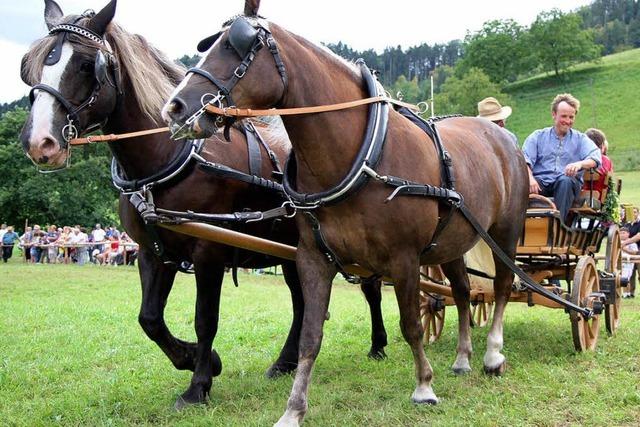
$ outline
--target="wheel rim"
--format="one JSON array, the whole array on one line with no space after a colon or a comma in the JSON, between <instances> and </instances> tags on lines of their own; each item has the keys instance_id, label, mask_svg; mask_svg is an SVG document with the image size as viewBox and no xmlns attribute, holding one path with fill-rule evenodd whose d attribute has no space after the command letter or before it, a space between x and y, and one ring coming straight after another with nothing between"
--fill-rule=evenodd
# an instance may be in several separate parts
<instances>
[{"instance_id":1,"label":"wheel rim","mask_svg":"<svg viewBox=\"0 0 640 427\"><path fill-rule=\"evenodd\" d=\"M472 304L471 309L472 320L475 327L482 327L486 326L489 322L492 316L493 308L493 303L489 302L479 301L476 305Z\"/></svg>"},{"instance_id":2,"label":"wheel rim","mask_svg":"<svg viewBox=\"0 0 640 427\"><path fill-rule=\"evenodd\" d=\"M595 298L590 295L599 291L599 280L595 262L590 256L583 256L579 260L575 270L571 299L573 303L581 307L592 308ZM596 347L599 334L599 315L595 315L586 321L580 313L572 311L570 315L574 345L577 351L581 351L592 350Z\"/></svg>"},{"instance_id":3,"label":"wheel rim","mask_svg":"<svg viewBox=\"0 0 640 427\"><path fill-rule=\"evenodd\" d=\"M445 307L443 306L441 310L435 310L436 299L420 291L420 316L424 334L423 339L425 343L431 344L440 338L443 330L445 318Z\"/></svg>"},{"instance_id":4,"label":"wheel rim","mask_svg":"<svg viewBox=\"0 0 640 427\"><path fill-rule=\"evenodd\" d=\"M622 265L622 254L619 230L617 225L612 225L609 229L607 240L605 264L605 271L615 276L615 300L614 304L607 304L605 311L605 320L606 328L609 334L613 335L620 324L620 315L622 292L620 281Z\"/></svg>"}]
</instances>

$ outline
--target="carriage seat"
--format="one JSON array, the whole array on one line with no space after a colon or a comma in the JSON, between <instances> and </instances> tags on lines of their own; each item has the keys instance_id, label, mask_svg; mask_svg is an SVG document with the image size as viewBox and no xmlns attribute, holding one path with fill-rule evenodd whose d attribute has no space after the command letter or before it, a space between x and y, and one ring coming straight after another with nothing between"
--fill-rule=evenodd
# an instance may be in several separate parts
<instances>
[{"instance_id":1,"label":"carriage seat","mask_svg":"<svg viewBox=\"0 0 640 427\"><path fill-rule=\"evenodd\" d=\"M601 174L594 169L585 172L583 176L584 181L584 185L579 195L575 200L571 210L578 213L589 214L596 214L600 212L603 206L609 189L607 184L611 175L610 171L605 178L605 185L601 191L595 190L593 189L593 185L601 179Z\"/></svg>"},{"instance_id":2,"label":"carriage seat","mask_svg":"<svg viewBox=\"0 0 640 427\"><path fill-rule=\"evenodd\" d=\"M567 252L570 241L569 229L564 225L559 212L552 199L536 194L530 194L525 223L517 249L517 254L522 255L547 254L563 254Z\"/></svg>"}]
</instances>

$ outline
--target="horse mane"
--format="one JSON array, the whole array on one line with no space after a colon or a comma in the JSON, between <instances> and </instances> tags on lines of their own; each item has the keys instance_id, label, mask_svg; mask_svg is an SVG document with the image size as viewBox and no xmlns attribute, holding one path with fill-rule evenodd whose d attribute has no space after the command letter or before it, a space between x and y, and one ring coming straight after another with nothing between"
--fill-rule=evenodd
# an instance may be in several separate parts
<instances>
[{"instance_id":1,"label":"horse mane","mask_svg":"<svg viewBox=\"0 0 640 427\"><path fill-rule=\"evenodd\" d=\"M108 27L106 37L113 49L120 66L123 76L128 76L133 92L142 111L149 117L157 123L161 123L160 110L173 91L175 87L184 76L186 68L169 59L166 55L148 43L145 38L139 35L128 33L115 23L111 23Z\"/></svg>"},{"instance_id":2,"label":"horse mane","mask_svg":"<svg viewBox=\"0 0 640 427\"><path fill-rule=\"evenodd\" d=\"M129 33L117 24L112 22L107 28L105 37L118 61L123 79L130 82L133 93L142 112L157 124L162 122L160 111L165 102L184 75L186 68L167 58L167 56L149 44L145 38L139 35ZM29 82L37 82L41 80L43 65L45 59L55 43L56 37L46 36L32 43L29 51L23 59L23 73ZM69 33L69 38L76 43L94 48L99 47L92 41ZM60 23L71 23L77 19L78 15L70 15L61 20ZM86 26L88 18L83 18L76 24Z\"/></svg>"},{"instance_id":3,"label":"horse mane","mask_svg":"<svg viewBox=\"0 0 640 427\"><path fill-rule=\"evenodd\" d=\"M259 117L247 119L247 120L251 121L259 132L265 143L271 147L279 147L287 152L291 150L291 143L287 132L280 116L263 116Z\"/></svg>"}]
</instances>

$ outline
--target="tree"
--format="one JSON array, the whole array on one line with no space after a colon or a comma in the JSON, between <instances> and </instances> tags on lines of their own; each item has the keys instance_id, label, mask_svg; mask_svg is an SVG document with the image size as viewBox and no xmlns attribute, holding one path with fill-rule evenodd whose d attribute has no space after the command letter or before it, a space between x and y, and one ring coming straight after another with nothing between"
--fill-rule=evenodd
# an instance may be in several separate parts
<instances>
[{"instance_id":1,"label":"tree","mask_svg":"<svg viewBox=\"0 0 640 427\"><path fill-rule=\"evenodd\" d=\"M19 134L27 116L27 111L21 108L15 108L0 117L0 192L0 221L18 226L28 219L30 223L73 225L77 224L88 225L98 222L118 223L114 202L117 198L117 192L111 184L109 164L110 156L106 147L96 146L83 149L84 155L73 155L71 168L57 173L44 175L37 173L34 166L26 157L19 141Z\"/></svg>"},{"instance_id":2,"label":"tree","mask_svg":"<svg viewBox=\"0 0 640 427\"><path fill-rule=\"evenodd\" d=\"M415 77L411 80L407 80L407 79L404 75L400 75L394 84L391 89L391 94L395 97L399 93L401 93L403 101L411 103L415 103L425 100L423 99L419 99L420 93L420 89L418 83L417 77Z\"/></svg>"},{"instance_id":3,"label":"tree","mask_svg":"<svg viewBox=\"0 0 640 427\"><path fill-rule=\"evenodd\" d=\"M491 81L483 71L478 68L471 68L463 77L451 76L447 78L440 91L435 97L435 109L437 114L461 114L467 116L477 116L477 103L485 97L492 96L498 99L503 105L511 103L509 97L501 92L499 85Z\"/></svg>"},{"instance_id":4,"label":"tree","mask_svg":"<svg viewBox=\"0 0 640 427\"><path fill-rule=\"evenodd\" d=\"M582 29L582 18L575 13L566 14L557 9L547 12L543 12L539 14L536 20L531 26L529 33L530 35L529 46L533 55L541 64L545 70L551 70L558 76L572 64L580 62L598 59L600 55L601 47L593 42L593 35L591 31Z\"/></svg>"},{"instance_id":5,"label":"tree","mask_svg":"<svg viewBox=\"0 0 640 427\"><path fill-rule=\"evenodd\" d=\"M528 69L527 59L529 58L524 41L525 30L514 21L510 20L495 20L486 22L481 30L474 34L468 34L465 40L464 49L465 55L459 65L464 72L474 67L482 69L494 82L513 81L522 73Z\"/></svg>"}]
</instances>

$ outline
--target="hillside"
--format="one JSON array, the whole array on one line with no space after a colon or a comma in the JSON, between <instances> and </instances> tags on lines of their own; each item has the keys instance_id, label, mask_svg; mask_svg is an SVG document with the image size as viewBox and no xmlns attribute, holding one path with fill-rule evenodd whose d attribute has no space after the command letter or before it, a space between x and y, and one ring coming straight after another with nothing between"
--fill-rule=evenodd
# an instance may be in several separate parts
<instances>
[{"instance_id":1,"label":"hillside","mask_svg":"<svg viewBox=\"0 0 640 427\"><path fill-rule=\"evenodd\" d=\"M603 57L598 63L582 64L574 67L559 79L549 75L538 76L509 85L505 90L512 98L513 115L509 118L507 125L518 136L520 143L535 129L551 125L550 104L554 96L559 93L570 92L582 102L575 128L582 130L596 126L605 132L610 143L609 154L617 171L640 171L640 154L637 149L640 138L638 127L640 120L640 113L638 96L640 92L640 78L638 74L640 67L640 48Z\"/></svg>"}]
</instances>

